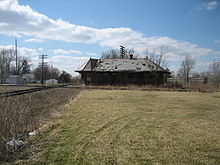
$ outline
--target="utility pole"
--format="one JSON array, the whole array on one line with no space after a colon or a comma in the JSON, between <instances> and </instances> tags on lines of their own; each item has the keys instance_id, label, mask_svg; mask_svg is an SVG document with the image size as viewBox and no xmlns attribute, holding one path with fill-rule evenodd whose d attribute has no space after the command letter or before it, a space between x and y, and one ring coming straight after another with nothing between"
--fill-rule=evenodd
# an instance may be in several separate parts
<instances>
[{"instance_id":1,"label":"utility pole","mask_svg":"<svg viewBox=\"0 0 220 165\"><path fill-rule=\"evenodd\" d=\"M120 46L120 53L122 60L124 58L125 54L125 47L121 45Z\"/></svg>"},{"instance_id":2,"label":"utility pole","mask_svg":"<svg viewBox=\"0 0 220 165\"><path fill-rule=\"evenodd\" d=\"M39 63L39 67L41 67L41 84L45 83L44 82L44 69L45 65L47 65L46 61L45 63L44 61L46 57L47 59L47 55L41 54L43 55L39 55L39 59L42 61Z\"/></svg>"},{"instance_id":3,"label":"utility pole","mask_svg":"<svg viewBox=\"0 0 220 165\"><path fill-rule=\"evenodd\" d=\"M51 66L52 68L52 72L51 70L52 75L51 76L52 80L52 84L54 84L54 83L53 79L54 81L53 76L54 78L53 74L54 76L53 67L53 63Z\"/></svg>"},{"instance_id":4,"label":"utility pole","mask_svg":"<svg viewBox=\"0 0 220 165\"><path fill-rule=\"evenodd\" d=\"M18 72L18 66L17 53L17 38L15 38L15 48L16 62L16 68L15 73L17 76Z\"/></svg>"}]
</instances>

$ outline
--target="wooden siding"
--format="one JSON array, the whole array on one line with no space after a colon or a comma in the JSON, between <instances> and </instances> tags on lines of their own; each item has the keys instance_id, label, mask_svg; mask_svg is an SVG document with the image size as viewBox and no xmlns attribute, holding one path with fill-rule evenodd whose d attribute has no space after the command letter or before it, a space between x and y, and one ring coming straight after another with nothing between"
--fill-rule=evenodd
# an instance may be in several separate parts
<instances>
[{"instance_id":1,"label":"wooden siding","mask_svg":"<svg viewBox=\"0 0 220 165\"><path fill-rule=\"evenodd\" d=\"M164 83L165 79L163 78L165 77L163 72L82 72L81 74L81 78L83 82L87 85L120 85L135 84L139 85L154 84L160 84Z\"/></svg>"}]
</instances>

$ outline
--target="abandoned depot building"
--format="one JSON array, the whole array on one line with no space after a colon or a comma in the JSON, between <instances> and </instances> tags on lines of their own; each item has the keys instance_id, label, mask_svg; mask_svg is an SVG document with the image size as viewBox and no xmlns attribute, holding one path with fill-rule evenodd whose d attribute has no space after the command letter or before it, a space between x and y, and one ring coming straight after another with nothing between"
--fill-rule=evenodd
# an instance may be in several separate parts
<instances>
[{"instance_id":1,"label":"abandoned depot building","mask_svg":"<svg viewBox=\"0 0 220 165\"><path fill-rule=\"evenodd\" d=\"M77 70L75 71L81 74L81 81L87 85L121 85L134 84L138 85L153 84L163 84L169 76L170 72L164 69L147 58L132 58L132 55L129 59L93 59L91 58L83 65Z\"/></svg>"}]
</instances>

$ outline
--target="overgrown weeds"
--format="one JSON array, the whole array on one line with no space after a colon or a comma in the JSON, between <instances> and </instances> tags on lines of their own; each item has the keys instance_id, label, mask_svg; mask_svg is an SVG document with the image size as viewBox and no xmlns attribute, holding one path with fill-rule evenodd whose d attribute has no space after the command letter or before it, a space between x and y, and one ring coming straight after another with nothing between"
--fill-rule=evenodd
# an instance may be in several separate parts
<instances>
[{"instance_id":1,"label":"overgrown weeds","mask_svg":"<svg viewBox=\"0 0 220 165\"><path fill-rule=\"evenodd\" d=\"M69 89L61 88L59 89L52 89L45 91L38 92L30 94L6 98L0 98L0 161L7 161L12 160L18 156L21 149L20 150L14 147L11 147L5 144L11 140L21 140L26 142L28 137L28 133L39 128L39 125L55 112L59 111L65 103L72 98L76 96L80 91L75 89Z\"/></svg>"}]
</instances>

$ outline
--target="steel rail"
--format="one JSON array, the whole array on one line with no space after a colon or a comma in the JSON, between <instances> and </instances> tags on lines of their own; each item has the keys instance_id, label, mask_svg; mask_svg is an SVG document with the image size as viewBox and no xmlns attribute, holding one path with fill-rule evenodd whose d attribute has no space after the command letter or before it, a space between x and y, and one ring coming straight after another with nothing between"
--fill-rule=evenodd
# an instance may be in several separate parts
<instances>
[{"instance_id":1,"label":"steel rail","mask_svg":"<svg viewBox=\"0 0 220 165\"><path fill-rule=\"evenodd\" d=\"M68 85L60 85L58 86L45 86L32 88L28 89L21 90L7 91L9 92L0 93L0 97L8 97L20 95L31 93L40 91L49 89L60 88L66 87Z\"/></svg>"}]
</instances>

